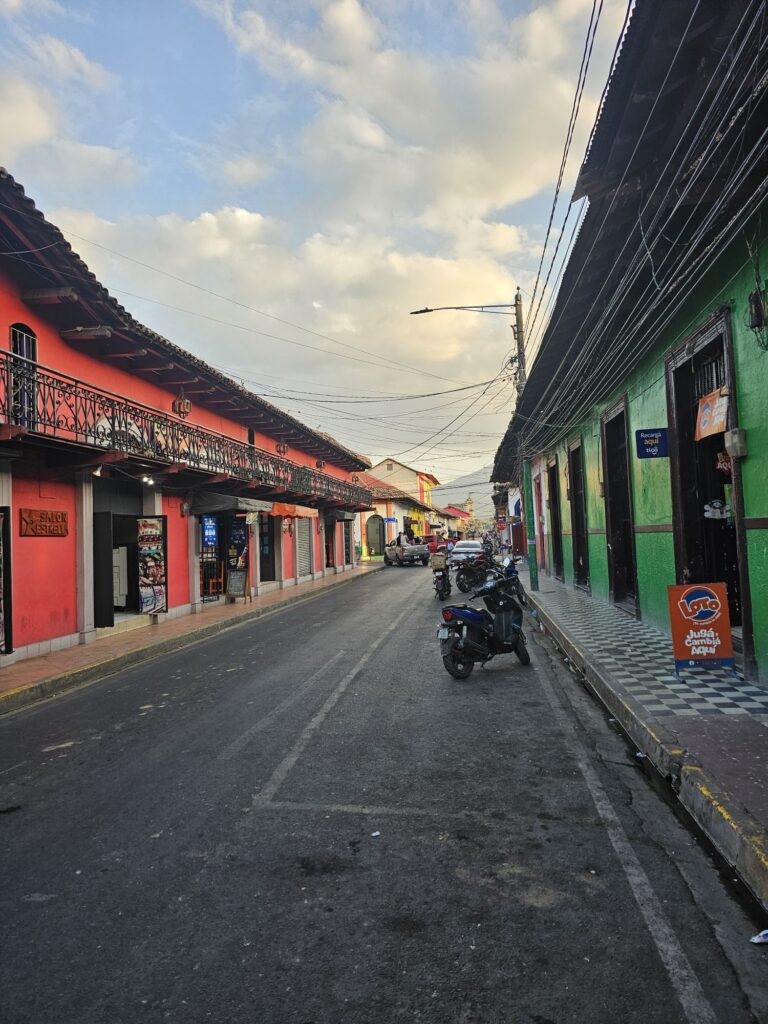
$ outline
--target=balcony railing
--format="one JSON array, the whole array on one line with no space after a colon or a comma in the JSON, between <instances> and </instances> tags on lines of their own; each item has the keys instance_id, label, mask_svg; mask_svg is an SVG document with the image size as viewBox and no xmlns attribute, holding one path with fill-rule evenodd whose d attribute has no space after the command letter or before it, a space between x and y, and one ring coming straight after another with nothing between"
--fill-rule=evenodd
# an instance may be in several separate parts
<instances>
[{"instance_id":1,"label":"balcony railing","mask_svg":"<svg viewBox=\"0 0 768 1024\"><path fill-rule=\"evenodd\" d=\"M171 417L156 409L131 402L15 355L0 352L0 422L20 427L31 433L63 441L165 462L186 464L190 469L229 476L261 486L277 488L294 495L306 495L318 500L326 499L352 506L371 506L371 493L366 489L272 455L250 445Z\"/></svg>"}]
</instances>

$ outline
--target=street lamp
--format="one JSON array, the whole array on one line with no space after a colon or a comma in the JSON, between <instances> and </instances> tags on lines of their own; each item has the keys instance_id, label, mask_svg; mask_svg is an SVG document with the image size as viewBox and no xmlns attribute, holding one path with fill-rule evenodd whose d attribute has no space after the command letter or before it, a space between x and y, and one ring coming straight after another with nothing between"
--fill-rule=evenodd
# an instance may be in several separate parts
<instances>
[{"instance_id":1,"label":"street lamp","mask_svg":"<svg viewBox=\"0 0 768 1024\"><path fill-rule=\"evenodd\" d=\"M504 314L506 310L515 309L515 322L512 326L517 346L517 393L519 399L526 382L526 374L522 298L519 286L516 292L514 303L436 307L432 308L428 307L411 311L411 315L418 315L446 310Z\"/></svg>"},{"instance_id":2,"label":"street lamp","mask_svg":"<svg viewBox=\"0 0 768 1024\"><path fill-rule=\"evenodd\" d=\"M515 300L513 304L500 304L472 305L425 308L412 311L411 315L415 315L445 310L470 311L486 313L501 313L508 309L515 309L515 322L513 329L517 345L517 399L519 403L526 381L524 330L521 291L519 286L516 291ZM536 559L535 528L533 512L532 474L530 460L523 460L523 494L526 512L526 524L530 588L533 592L538 590L538 568Z\"/></svg>"}]
</instances>

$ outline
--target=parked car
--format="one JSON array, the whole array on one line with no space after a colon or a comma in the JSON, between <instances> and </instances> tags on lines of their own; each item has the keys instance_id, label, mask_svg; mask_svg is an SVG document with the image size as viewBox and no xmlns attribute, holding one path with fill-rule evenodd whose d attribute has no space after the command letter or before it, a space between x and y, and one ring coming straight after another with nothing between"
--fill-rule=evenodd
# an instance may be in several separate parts
<instances>
[{"instance_id":1,"label":"parked car","mask_svg":"<svg viewBox=\"0 0 768 1024\"><path fill-rule=\"evenodd\" d=\"M475 540L466 540L457 542L451 554L451 563L455 567L465 561L474 559L484 554L483 542Z\"/></svg>"},{"instance_id":2,"label":"parked car","mask_svg":"<svg viewBox=\"0 0 768 1024\"><path fill-rule=\"evenodd\" d=\"M390 566L394 564L401 566L405 564L413 564L420 561L422 565L427 565L429 561L429 552L427 546L421 543L415 544L402 545L395 543L390 543L385 546L383 561L385 565Z\"/></svg>"},{"instance_id":3,"label":"parked car","mask_svg":"<svg viewBox=\"0 0 768 1024\"><path fill-rule=\"evenodd\" d=\"M437 551L447 549L447 541L444 535L438 534L429 534L423 537L423 541L427 546L430 554L434 553Z\"/></svg>"}]
</instances>

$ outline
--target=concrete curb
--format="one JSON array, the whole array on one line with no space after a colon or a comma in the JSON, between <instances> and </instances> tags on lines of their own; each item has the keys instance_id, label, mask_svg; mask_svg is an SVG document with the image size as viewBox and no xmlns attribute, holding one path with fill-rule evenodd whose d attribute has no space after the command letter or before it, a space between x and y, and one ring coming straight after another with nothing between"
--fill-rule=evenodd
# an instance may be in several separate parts
<instances>
[{"instance_id":1,"label":"concrete curb","mask_svg":"<svg viewBox=\"0 0 768 1024\"><path fill-rule=\"evenodd\" d=\"M546 630L583 676L588 688L617 721L639 750L647 756L654 766L670 783L680 802L719 853L736 872L764 909L768 912L768 838L764 827L751 816L742 805L707 775L703 766L659 722L648 721L639 705L630 696L619 694L612 685L608 669L595 659L591 660L556 622L532 593L528 592L528 599Z\"/></svg>"},{"instance_id":2,"label":"concrete curb","mask_svg":"<svg viewBox=\"0 0 768 1024\"><path fill-rule=\"evenodd\" d=\"M288 606L312 601L334 591L338 586L351 583L383 570L383 565L360 575L350 576L343 574L322 589L308 593L292 593L280 600L263 607L251 608L234 618L208 623L183 634L166 639L147 643L144 647L112 656L79 669L54 675L42 680L0 694L0 716L14 712L66 692L72 689L107 677L122 669L147 661L216 635L220 633L282 610Z\"/></svg>"}]
</instances>

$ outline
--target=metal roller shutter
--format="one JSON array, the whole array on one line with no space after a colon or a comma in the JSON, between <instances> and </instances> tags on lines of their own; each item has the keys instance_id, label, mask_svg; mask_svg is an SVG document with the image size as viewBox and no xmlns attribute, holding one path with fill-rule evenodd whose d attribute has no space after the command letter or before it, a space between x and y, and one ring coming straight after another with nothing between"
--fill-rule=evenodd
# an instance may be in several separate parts
<instances>
[{"instance_id":1,"label":"metal roller shutter","mask_svg":"<svg viewBox=\"0 0 768 1024\"><path fill-rule=\"evenodd\" d=\"M298 576L302 577L310 575L312 570L311 565L311 552L312 536L311 532L312 520L304 518L297 519L298 557Z\"/></svg>"}]
</instances>

